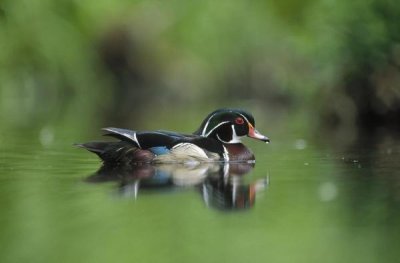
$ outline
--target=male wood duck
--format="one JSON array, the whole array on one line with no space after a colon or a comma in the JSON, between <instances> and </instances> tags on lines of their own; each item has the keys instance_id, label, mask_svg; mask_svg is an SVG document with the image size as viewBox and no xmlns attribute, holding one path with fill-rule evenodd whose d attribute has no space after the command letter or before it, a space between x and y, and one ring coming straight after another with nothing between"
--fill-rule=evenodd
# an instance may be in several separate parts
<instances>
[{"instance_id":1,"label":"male wood duck","mask_svg":"<svg viewBox=\"0 0 400 263\"><path fill-rule=\"evenodd\" d=\"M92 142L76 145L90 151L98 155L106 165L121 165L141 163L169 163L197 161L203 162L216 161L233 162L254 162L255 158L252 152L240 142L242 137L247 136L268 143L269 138L259 133L255 128L255 124L254 117L249 113L243 110L235 109L218 109L207 116L201 124L198 130L191 134L182 134L174 132L160 130L154 131L135 131L117 128L103 128L107 135L118 139L121 141L107 142Z\"/></svg>"}]
</instances>

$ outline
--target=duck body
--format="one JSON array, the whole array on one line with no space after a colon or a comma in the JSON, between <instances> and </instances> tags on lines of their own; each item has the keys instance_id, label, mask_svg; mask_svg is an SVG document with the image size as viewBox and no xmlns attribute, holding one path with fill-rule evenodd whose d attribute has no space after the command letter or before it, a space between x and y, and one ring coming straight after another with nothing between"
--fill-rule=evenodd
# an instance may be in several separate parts
<instances>
[{"instance_id":1,"label":"duck body","mask_svg":"<svg viewBox=\"0 0 400 263\"><path fill-rule=\"evenodd\" d=\"M265 142L269 142L268 138L260 134L254 127L254 118L248 113L241 110L233 109L221 109L213 112L207 116L197 131L192 134L184 134L168 131L159 130L155 131L135 131L126 129L114 128L104 128L105 135L113 137L119 140L111 142L91 142L77 145L90 151L97 154L101 158L105 164L119 165L141 163L170 163L195 161L202 162L226 161L251 162L255 160L253 153L247 147L241 143L240 138L245 135Z\"/></svg>"}]
</instances>

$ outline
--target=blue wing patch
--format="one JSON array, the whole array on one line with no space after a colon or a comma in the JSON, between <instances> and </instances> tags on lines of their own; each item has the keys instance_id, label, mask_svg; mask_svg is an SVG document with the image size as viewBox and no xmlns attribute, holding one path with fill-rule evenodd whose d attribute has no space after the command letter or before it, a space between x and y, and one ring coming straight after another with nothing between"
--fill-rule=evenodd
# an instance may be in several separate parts
<instances>
[{"instance_id":1,"label":"blue wing patch","mask_svg":"<svg viewBox=\"0 0 400 263\"><path fill-rule=\"evenodd\" d=\"M168 154L170 151L171 150L164 146L159 146L155 147L152 147L147 150L149 150L156 155L161 155Z\"/></svg>"}]
</instances>

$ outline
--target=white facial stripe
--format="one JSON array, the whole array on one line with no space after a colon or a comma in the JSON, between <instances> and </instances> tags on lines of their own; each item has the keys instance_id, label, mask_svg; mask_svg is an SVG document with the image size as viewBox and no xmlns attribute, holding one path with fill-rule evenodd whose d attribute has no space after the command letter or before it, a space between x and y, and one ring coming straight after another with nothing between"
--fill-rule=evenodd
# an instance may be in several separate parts
<instances>
[{"instance_id":1,"label":"white facial stripe","mask_svg":"<svg viewBox=\"0 0 400 263\"><path fill-rule=\"evenodd\" d=\"M220 123L212 129L205 135L202 135L206 137L207 137L217 128L222 125L226 123L229 123L229 121L224 121L226 122L222 122Z\"/></svg>"},{"instance_id":2,"label":"white facial stripe","mask_svg":"<svg viewBox=\"0 0 400 263\"><path fill-rule=\"evenodd\" d=\"M205 137L207 137L217 128L222 125L226 123L229 123L229 121L226 121L219 124L212 129L206 134L206 131L209 124L211 120L214 116L217 113L214 113L214 114L210 116L204 127L201 135ZM232 140L228 142L223 141L217 134L218 139L225 143L236 143L241 142L239 135L238 137L237 135L233 125L232 126ZM252 125L251 124L247 118L242 114L241 113L237 113L245 119L248 125ZM232 112L234 111L230 111L228 112Z\"/></svg>"},{"instance_id":3,"label":"white facial stripe","mask_svg":"<svg viewBox=\"0 0 400 263\"><path fill-rule=\"evenodd\" d=\"M205 125L202 131L202 134L200 135L205 136L207 137L212 131L208 133L206 134L208 135L205 134L210 121L211 121L212 118L218 113L220 112L217 112L215 113L208 118L208 120ZM234 112L230 110L230 111L227 112Z\"/></svg>"},{"instance_id":4,"label":"white facial stripe","mask_svg":"<svg viewBox=\"0 0 400 263\"><path fill-rule=\"evenodd\" d=\"M210 121L210 118L206 123L206 125L205 125L201 134L203 136L205 136L205 133L208 125Z\"/></svg>"},{"instance_id":5,"label":"white facial stripe","mask_svg":"<svg viewBox=\"0 0 400 263\"><path fill-rule=\"evenodd\" d=\"M238 114L240 115L246 120L248 124L251 124L245 116L239 113Z\"/></svg>"},{"instance_id":6,"label":"white facial stripe","mask_svg":"<svg viewBox=\"0 0 400 263\"><path fill-rule=\"evenodd\" d=\"M216 113L214 113L214 114L210 116L204 127L202 132L202 136L205 136L205 133L209 124L209 123Z\"/></svg>"}]
</instances>

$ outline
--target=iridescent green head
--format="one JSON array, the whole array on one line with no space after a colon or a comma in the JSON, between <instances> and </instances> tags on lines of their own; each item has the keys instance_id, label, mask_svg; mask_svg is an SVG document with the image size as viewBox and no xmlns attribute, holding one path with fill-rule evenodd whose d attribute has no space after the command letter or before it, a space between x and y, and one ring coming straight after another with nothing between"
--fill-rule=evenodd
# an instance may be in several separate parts
<instances>
[{"instance_id":1,"label":"iridescent green head","mask_svg":"<svg viewBox=\"0 0 400 263\"><path fill-rule=\"evenodd\" d=\"M194 133L201 136L214 138L224 143L240 143L241 137L246 136L263 141L269 143L269 138L259 133L255 128L255 121L253 116L249 113L243 110L237 109L229 109L225 108L223 109L219 109L209 114L202 123L199 129Z\"/></svg>"}]
</instances>

